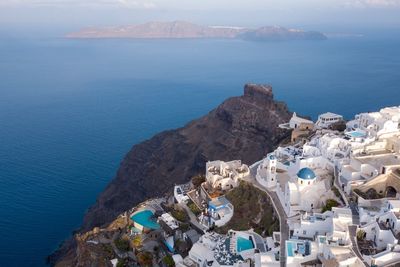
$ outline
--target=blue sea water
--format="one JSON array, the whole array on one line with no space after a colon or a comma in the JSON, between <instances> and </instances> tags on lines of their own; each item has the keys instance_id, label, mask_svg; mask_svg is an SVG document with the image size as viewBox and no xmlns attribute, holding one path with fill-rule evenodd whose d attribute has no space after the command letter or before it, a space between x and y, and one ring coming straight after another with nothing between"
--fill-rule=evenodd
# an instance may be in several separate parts
<instances>
[{"instance_id":1,"label":"blue sea water","mask_svg":"<svg viewBox=\"0 0 400 267\"><path fill-rule=\"evenodd\" d=\"M329 111L340 113L349 118L357 112L375 110L387 105L400 105L400 37L365 37L359 38L341 38L318 42L263 43L226 40L93 40L37 39L0 39L0 266L43 266L45 257L51 252L80 225L85 210L95 201L96 197L113 177L122 158L132 145L148 138L161 130L183 126L187 122L206 113L228 97L242 94L243 84L247 82L268 83L273 85L276 98L286 102L293 111L316 118L319 113Z\"/></svg>"}]
</instances>

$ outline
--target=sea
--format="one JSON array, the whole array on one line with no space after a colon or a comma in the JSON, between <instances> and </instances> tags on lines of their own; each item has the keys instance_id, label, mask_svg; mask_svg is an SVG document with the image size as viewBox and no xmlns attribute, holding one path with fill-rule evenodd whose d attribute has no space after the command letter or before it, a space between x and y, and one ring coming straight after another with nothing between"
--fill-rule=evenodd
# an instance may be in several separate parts
<instances>
[{"instance_id":1,"label":"sea","mask_svg":"<svg viewBox=\"0 0 400 267\"><path fill-rule=\"evenodd\" d=\"M276 99L287 103L290 110L316 119L318 114L329 111L341 114L349 119L359 112L374 111L386 106L400 105L400 34L366 34L362 36L336 36L325 41L253 42L214 39L200 40L129 40L125 39L91 40L73 40L61 38L0 38L0 266L45 266L45 257L53 251L80 226L85 211L95 202L96 198L114 176L122 159L132 146L164 130L183 126L188 122L205 114L229 97L241 95L245 83L260 83L272 85Z\"/></svg>"}]
</instances>

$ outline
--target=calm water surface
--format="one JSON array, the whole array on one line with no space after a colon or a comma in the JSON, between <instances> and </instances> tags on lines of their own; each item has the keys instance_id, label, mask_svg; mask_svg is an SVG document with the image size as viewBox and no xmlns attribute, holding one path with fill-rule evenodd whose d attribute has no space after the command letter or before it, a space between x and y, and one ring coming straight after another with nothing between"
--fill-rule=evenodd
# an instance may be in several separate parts
<instances>
[{"instance_id":1,"label":"calm water surface","mask_svg":"<svg viewBox=\"0 0 400 267\"><path fill-rule=\"evenodd\" d=\"M320 42L266 43L220 40L105 40L23 39L0 40L0 266L43 266L45 257L80 224L85 211L114 175L122 158L132 145L148 138L161 130L182 126L188 121L204 114L228 97L241 94L244 82L272 83L277 98L288 103L291 110L316 117L320 112L331 111L350 117L357 112L375 110L383 106L400 105L400 38L356 38L336 39Z\"/></svg>"}]
</instances>

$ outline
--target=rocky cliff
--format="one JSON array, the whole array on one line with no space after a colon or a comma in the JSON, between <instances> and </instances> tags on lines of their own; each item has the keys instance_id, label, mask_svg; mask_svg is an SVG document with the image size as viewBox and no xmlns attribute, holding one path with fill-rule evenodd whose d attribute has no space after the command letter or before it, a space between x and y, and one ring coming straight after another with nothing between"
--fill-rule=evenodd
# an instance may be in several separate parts
<instances>
[{"instance_id":1,"label":"rocky cliff","mask_svg":"<svg viewBox=\"0 0 400 267\"><path fill-rule=\"evenodd\" d=\"M272 88L266 85L247 84L244 89L244 94L239 97L229 98L219 106L203 117L189 123L182 128L163 132L142 143L133 146L124 158L114 179L100 195L96 203L87 213L80 231L84 232L98 226L103 226L112 221L117 215L148 198L159 196L171 190L174 184L186 182L193 176L204 172L205 164L208 160L227 160L240 159L245 163L250 164L260 159L273 149L283 140L288 137L289 133L278 128L279 124L289 121L291 114L285 104L274 100ZM54 259L64 256L74 244L70 240Z\"/></svg>"}]
</instances>

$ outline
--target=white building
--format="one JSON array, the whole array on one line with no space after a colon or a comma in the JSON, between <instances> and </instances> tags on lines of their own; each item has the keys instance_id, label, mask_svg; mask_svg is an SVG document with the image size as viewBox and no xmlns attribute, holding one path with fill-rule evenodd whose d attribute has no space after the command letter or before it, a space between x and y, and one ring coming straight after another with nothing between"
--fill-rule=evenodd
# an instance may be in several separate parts
<instances>
[{"instance_id":1,"label":"white building","mask_svg":"<svg viewBox=\"0 0 400 267\"><path fill-rule=\"evenodd\" d=\"M340 182L345 190L349 194L353 186L357 186L368 183L377 183L381 180L384 180L390 172L400 167L400 155L390 152L385 152L383 151L379 153L367 153L364 155L351 155L349 161L344 161L340 168L339 176Z\"/></svg>"},{"instance_id":2,"label":"white building","mask_svg":"<svg viewBox=\"0 0 400 267\"><path fill-rule=\"evenodd\" d=\"M228 162L217 160L218 161L206 162L206 180L209 185L215 189L226 190L231 189L235 187L239 184L239 180L244 178L250 174L249 166L242 164L240 160L236 160Z\"/></svg>"},{"instance_id":3,"label":"white building","mask_svg":"<svg viewBox=\"0 0 400 267\"><path fill-rule=\"evenodd\" d=\"M348 208L339 208L335 207L331 209L333 213L332 224L332 232L326 235L328 243L332 245L339 246L349 245L350 243L349 225L353 224L353 216L351 210Z\"/></svg>"},{"instance_id":4,"label":"white building","mask_svg":"<svg viewBox=\"0 0 400 267\"><path fill-rule=\"evenodd\" d=\"M398 241L393 234L394 233L388 228L384 225L377 222L378 221L373 221L361 227L360 226L360 230L364 231L364 235L366 240L370 240L371 241L375 244L375 248L379 250L385 249L389 249L395 245Z\"/></svg>"},{"instance_id":5,"label":"white building","mask_svg":"<svg viewBox=\"0 0 400 267\"><path fill-rule=\"evenodd\" d=\"M255 262L255 267L262 267L255 259L258 255L260 253L266 252L266 248L264 240L260 236L253 232L229 231L228 235L225 236L214 233L206 233L194 244L189 252L188 258L183 261L199 264L196 266L226 267L230 266L235 267L251 267L250 260ZM256 248L260 252L256 253ZM192 266L187 264L182 266Z\"/></svg>"},{"instance_id":6,"label":"white building","mask_svg":"<svg viewBox=\"0 0 400 267\"><path fill-rule=\"evenodd\" d=\"M280 124L279 127L285 129L296 129L300 127L304 127L304 129L309 129L311 130L313 128L314 122L310 120L302 118L297 116L296 112L294 112L289 122L284 124Z\"/></svg>"},{"instance_id":7,"label":"white building","mask_svg":"<svg viewBox=\"0 0 400 267\"><path fill-rule=\"evenodd\" d=\"M352 147L350 142L342 137L332 133L327 133L321 136L318 136L305 144L303 147L303 157L313 157L322 156L327 159L331 162L334 163L339 160L349 157Z\"/></svg>"},{"instance_id":8,"label":"white building","mask_svg":"<svg viewBox=\"0 0 400 267\"><path fill-rule=\"evenodd\" d=\"M400 260L400 246L398 242L400 235L400 202L399 197L400 175L400 107L383 108L378 112L358 114L354 120L349 122L345 133L339 133L328 129L332 124L344 120L341 115L328 112L319 116L315 127L319 128L305 144L299 142L291 146L280 147L263 159L257 167L256 181L270 191L275 191L288 217L288 225L292 234L290 240L284 240L286 247L285 255L287 266L296 266L312 264L319 260L323 266L365 266L353 251L354 231L357 225L358 236L362 233L367 242L359 242L360 253L367 252L361 246L371 243L367 255L362 255L362 260L371 265L386 266ZM269 239L270 247L266 247L262 238L247 232L238 232L232 231L227 237L208 233L194 245L187 259L202 266L242 266L250 263L245 261L251 259L254 266L279 266L279 249L280 238ZM236 186L239 178L249 174L249 169L239 161L228 162L217 161L207 163L207 183L214 188L225 190ZM362 198L361 193L357 199L359 207L358 217L353 206L337 207L323 213L318 213L328 199L336 199L339 203L341 197L348 204L347 194L356 188L363 193L372 188L379 194L386 193L384 198L371 200ZM290 121L279 126L296 132L312 125L312 121L301 118L295 112ZM213 216L229 218L230 212L222 212L226 207L223 201L209 204ZM339 175L339 189L346 189L338 196L331 190L333 174Z\"/></svg>"},{"instance_id":9,"label":"white building","mask_svg":"<svg viewBox=\"0 0 400 267\"><path fill-rule=\"evenodd\" d=\"M199 219L201 223L207 227L210 227L214 225L218 227L222 227L223 226L229 222L233 216L234 212L234 206L223 196L214 199L208 202L208 205L207 214L202 214Z\"/></svg>"},{"instance_id":10,"label":"white building","mask_svg":"<svg viewBox=\"0 0 400 267\"><path fill-rule=\"evenodd\" d=\"M377 112L363 113L356 115L354 120L348 122L347 127L350 129L359 129L363 130L368 133L368 137L376 137L381 135L399 131L400 125L400 107L388 107L384 108Z\"/></svg>"},{"instance_id":11,"label":"white building","mask_svg":"<svg viewBox=\"0 0 400 267\"><path fill-rule=\"evenodd\" d=\"M316 126L319 128L327 128L333 124L335 123L343 120L343 116L341 115L329 112L325 113L324 113L318 116L318 121L317 119Z\"/></svg>"},{"instance_id":12,"label":"white building","mask_svg":"<svg viewBox=\"0 0 400 267\"><path fill-rule=\"evenodd\" d=\"M284 208L287 215L291 216L302 211L310 212L323 206L325 199L321 196L325 196L329 188L327 188L325 182L319 180L314 171L306 167L299 170L295 176L291 176L289 180L279 180L279 186L276 187L276 191Z\"/></svg>"},{"instance_id":13,"label":"white building","mask_svg":"<svg viewBox=\"0 0 400 267\"><path fill-rule=\"evenodd\" d=\"M267 188L272 188L276 187L277 183L276 175L277 171L277 159L273 153L267 155L267 157L263 159L262 163L258 166L257 171L256 178L258 182L262 185Z\"/></svg>"},{"instance_id":14,"label":"white building","mask_svg":"<svg viewBox=\"0 0 400 267\"><path fill-rule=\"evenodd\" d=\"M357 257L351 249L350 247L336 246L332 246L326 245L323 250L322 255L320 258L321 262L322 262L322 266L349 267L347 266L358 267L363 267L365 266L363 262Z\"/></svg>"},{"instance_id":15,"label":"white building","mask_svg":"<svg viewBox=\"0 0 400 267\"><path fill-rule=\"evenodd\" d=\"M294 227L293 236L300 238L305 238L314 240L318 235L325 235L333 231L333 221L332 219L333 213L328 211L323 214L319 213L310 214L306 213L300 216L300 222L298 226Z\"/></svg>"},{"instance_id":16,"label":"white building","mask_svg":"<svg viewBox=\"0 0 400 267\"><path fill-rule=\"evenodd\" d=\"M294 239L290 239L292 240L286 240L286 266L301 266L301 262L302 263L316 259L318 251L316 243L308 240Z\"/></svg>"},{"instance_id":17,"label":"white building","mask_svg":"<svg viewBox=\"0 0 400 267\"><path fill-rule=\"evenodd\" d=\"M188 192L190 187L187 185L177 185L175 186L174 187L174 197L176 202L179 203L186 203L189 199L188 195L187 197L187 192Z\"/></svg>"},{"instance_id":18,"label":"white building","mask_svg":"<svg viewBox=\"0 0 400 267\"><path fill-rule=\"evenodd\" d=\"M171 230L175 230L179 228L179 224L177 220L169 213L163 213L159 218L159 220L163 221Z\"/></svg>"}]
</instances>

